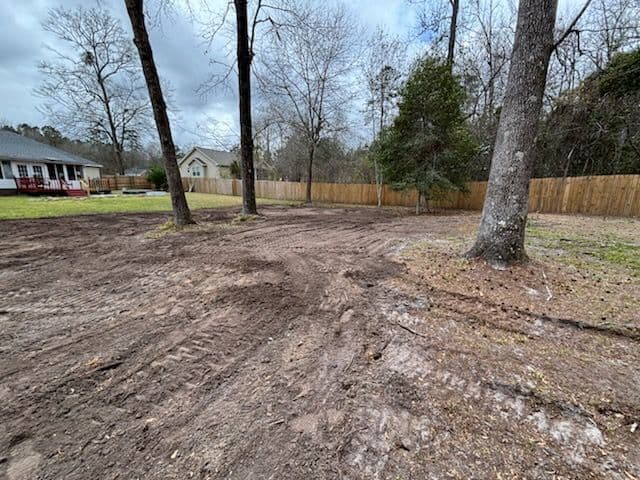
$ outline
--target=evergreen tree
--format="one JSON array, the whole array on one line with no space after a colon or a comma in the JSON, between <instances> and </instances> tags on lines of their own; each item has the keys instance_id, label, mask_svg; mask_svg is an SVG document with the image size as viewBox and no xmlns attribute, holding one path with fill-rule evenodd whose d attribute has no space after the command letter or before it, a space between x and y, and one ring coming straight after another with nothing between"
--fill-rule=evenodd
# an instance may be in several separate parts
<instances>
[{"instance_id":1,"label":"evergreen tree","mask_svg":"<svg viewBox=\"0 0 640 480\"><path fill-rule=\"evenodd\" d=\"M385 178L394 189L416 188L419 193L417 212L422 201L435 199L452 190L462 190L468 177L469 165L477 146L466 126L462 109L466 95L457 77L452 74L447 63L431 57L426 57L415 65L405 85L401 88L398 115L390 126L383 130L372 146L371 153L383 168Z\"/></svg>"}]
</instances>

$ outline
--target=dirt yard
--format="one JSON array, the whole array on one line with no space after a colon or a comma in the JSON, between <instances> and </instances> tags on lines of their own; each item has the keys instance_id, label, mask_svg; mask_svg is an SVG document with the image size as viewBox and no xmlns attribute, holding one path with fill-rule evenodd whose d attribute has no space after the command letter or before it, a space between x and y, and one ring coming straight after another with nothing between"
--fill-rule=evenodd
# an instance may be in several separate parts
<instances>
[{"instance_id":1,"label":"dirt yard","mask_svg":"<svg viewBox=\"0 0 640 480\"><path fill-rule=\"evenodd\" d=\"M410 216L407 212L369 209L264 207L265 217L245 222L233 221L235 210L200 210L195 215L200 224L185 233L159 229L167 214L127 214L0 222L0 478L22 479L420 479L603 478L631 480L640 477L640 221L533 215L530 231L531 264L497 272L459 256L471 240L479 216L472 214Z\"/></svg>"}]
</instances>

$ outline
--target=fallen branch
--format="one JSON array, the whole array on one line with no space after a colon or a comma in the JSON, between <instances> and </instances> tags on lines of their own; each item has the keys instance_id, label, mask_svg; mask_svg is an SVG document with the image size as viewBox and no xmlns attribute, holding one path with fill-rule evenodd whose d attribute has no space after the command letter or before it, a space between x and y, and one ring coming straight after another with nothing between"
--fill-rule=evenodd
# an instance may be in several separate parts
<instances>
[{"instance_id":1,"label":"fallen branch","mask_svg":"<svg viewBox=\"0 0 640 480\"><path fill-rule=\"evenodd\" d=\"M416 331L400 323L395 323L395 325L401 328L414 335L424 338L428 338L427 336Z\"/></svg>"}]
</instances>

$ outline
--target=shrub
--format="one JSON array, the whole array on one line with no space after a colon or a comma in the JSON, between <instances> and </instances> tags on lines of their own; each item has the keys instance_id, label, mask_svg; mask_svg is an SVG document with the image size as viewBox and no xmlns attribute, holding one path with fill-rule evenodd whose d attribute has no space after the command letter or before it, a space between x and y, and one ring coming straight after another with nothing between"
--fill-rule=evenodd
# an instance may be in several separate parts
<instances>
[{"instance_id":1,"label":"shrub","mask_svg":"<svg viewBox=\"0 0 640 480\"><path fill-rule=\"evenodd\" d=\"M167 190L168 186L166 173L163 167L158 165L154 165L149 168L147 175L147 179L154 184L155 188L159 190Z\"/></svg>"}]
</instances>

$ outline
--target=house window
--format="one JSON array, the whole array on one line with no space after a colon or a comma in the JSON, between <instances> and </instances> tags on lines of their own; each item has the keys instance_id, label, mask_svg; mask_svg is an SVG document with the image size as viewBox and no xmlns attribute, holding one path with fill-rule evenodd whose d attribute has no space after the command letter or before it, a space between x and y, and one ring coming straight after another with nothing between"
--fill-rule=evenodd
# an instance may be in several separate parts
<instances>
[{"instance_id":1,"label":"house window","mask_svg":"<svg viewBox=\"0 0 640 480\"><path fill-rule=\"evenodd\" d=\"M84 178L83 173L83 167L81 166L76 166L75 168L76 172L76 176L78 179L82 179Z\"/></svg>"},{"instance_id":2,"label":"house window","mask_svg":"<svg viewBox=\"0 0 640 480\"><path fill-rule=\"evenodd\" d=\"M56 178L62 181L66 180L65 179L64 169L64 165L60 164L56 164L55 166L57 175L56 174Z\"/></svg>"},{"instance_id":3,"label":"house window","mask_svg":"<svg viewBox=\"0 0 640 480\"><path fill-rule=\"evenodd\" d=\"M192 164L191 167L191 176L195 177L199 177L202 176L202 170L201 166L196 164Z\"/></svg>"},{"instance_id":4,"label":"house window","mask_svg":"<svg viewBox=\"0 0 640 480\"><path fill-rule=\"evenodd\" d=\"M75 167L72 165L68 165L66 166L67 172L67 178L72 181L76 180Z\"/></svg>"},{"instance_id":5,"label":"house window","mask_svg":"<svg viewBox=\"0 0 640 480\"><path fill-rule=\"evenodd\" d=\"M29 177L28 169L27 165L21 165L20 163L17 167L18 169L18 173L20 178L25 178Z\"/></svg>"},{"instance_id":6,"label":"house window","mask_svg":"<svg viewBox=\"0 0 640 480\"><path fill-rule=\"evenodd\" d=\"M50 164L47 164L48 175L50 179L57 179L56 168L55 170L55 166L56 165L48 163Z\"/></svg>"},{"instance_id":7,"label":"house window","mask_svg":"<svg viewBox=\"0 0 640 480\"><path fill-rule=\"evenodd\" d=\"M14 178L10 162L8 161L2 161L1 163L1 167L0 169L2 174L0 178L10 179Z\"/></svg>"},{"instance_id":8,"label":"house window","mask_svg":"<svg viewBox=\"0 0 640 480\"><path fill-rule=\"evenodd\" d=\"M34 178L38 178L42 179L43 177L43 171L42 167L38 165L34 165L33 168L33 174Z\"/></svg>"}]
</instances>

